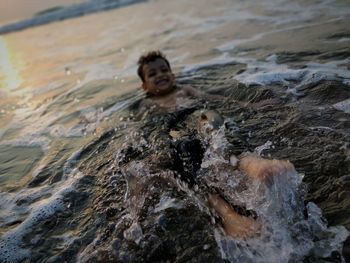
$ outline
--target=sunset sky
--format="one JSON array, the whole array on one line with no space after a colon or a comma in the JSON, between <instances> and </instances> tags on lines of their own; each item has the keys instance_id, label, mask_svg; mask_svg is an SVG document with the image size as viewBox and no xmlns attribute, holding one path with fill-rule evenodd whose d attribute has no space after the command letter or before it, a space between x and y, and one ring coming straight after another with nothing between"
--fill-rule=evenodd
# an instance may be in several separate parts
<instances>
[{"instance_id":1,"label":"sunset sky","mask_svg":"<svg viewBox=\"0 0 350 263\"><path fill-rule=\"evenodd\" d=\"M43 10L57 6L62 6L82 2L85 0L0 0L0 25L5 24L30 17L37 12Z\"/></svg>"}]
</instances>

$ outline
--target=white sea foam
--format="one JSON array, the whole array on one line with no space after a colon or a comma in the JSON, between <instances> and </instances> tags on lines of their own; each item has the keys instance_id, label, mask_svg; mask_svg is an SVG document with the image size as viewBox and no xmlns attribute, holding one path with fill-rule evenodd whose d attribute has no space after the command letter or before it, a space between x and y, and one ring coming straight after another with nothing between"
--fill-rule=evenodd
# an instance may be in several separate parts
<instances>
[{"instance_id":1,"label":"white sea foam","mask_svg":"<svg viewBox=\"0 0 350 263\"><path fill-rule=\"evenodd\" d=\"M70 175L72 173L74 174L75 169L75 165L80 157L83 150L83 148L82 148L72 154L71 155L66 161L63 167L64 176L66 177Z\"/></svg>"},{"instance_id":2,"label":"white sea foam","mask_svg":"<svg viewBox=\"0 0 350 263\"><path fill-rule=\"evenodd\" d=\"M182 207L182 204L177 201L176 199L168 197L169 196L162 196L159 202L156 206L154 210L155 213L159 212L168 208L177 208L177 209Z\"/></svg>"},{"instance_id":3,"label":"white sea foam","mask_svg":"<svg viewBox=\"0 0 350 263\"><path fill-rule=\"evenodd\" d=\"M278 64L275 62L276 56L273 55L265 61L256 61L249 59L238 58L237 60L243 63L246 62L247 66L247 70L241 74L238 75L234 78L247 85L255 84L262 85L267 85L276 83L280 83L287 86L289 88L296 88L296 92L299 87L312 83L316 83L322 80L337 80L343 82L344 84L348 84L350 80L350 74L346 67L346 65L350 60L348 59L323 63L307 63L306 68L300 69L291 69L288 65ZM296 82L297 84L292 84Z\"/></svg>"},{"instance_id":4,"label":"white sea foam","mask_svg":"<svg viewBox=\"0 0 350 263\"><path fill-rule=\"evenodd\" d=\"M130 241L132 241L136 243L137 244L139 244L140 241L143 236L142 228L138 222L134 222L130 227L131 228L126 229L123 233L124 238Z\"/></svg>"},{"instance_id":5,"label":"white sea foam","mask_svg":"<svg viewBox=\"0 0 350 263\"><path fill-rule=\"evenodd\" d=\"M202 68L218 65L223 65L234 62L239 63L246 64L246 71L235 76L229 72L227 78L232 78L248 86L253 85L260 85L267 86L273 84L278 84L282 85L286 88L285 92L293 95L297 97L304 94L298 90L305 85L319 82L323 80L334 80L342 82L347 85L350 85L350 74L347 68L348 63L350 62L349 58L342 60L334 61L323 63L307 63L305 68L299 69L294 69L285 64L278 64L276 61L277 57L275 54L270 56L265 60L257 60L253 58L236 57L232 57L225 52L217 57L205 62L199 64L187 65L182 72L185 76ZM189 78L193 78L192 74Z\"/></svg>"},{"instance_id":6,"label":"white sea foam","mask_svg":"<svg viewBox=\"0 0 350 263\"><path fill-rule=\"evenodd\" d=\"M273 144L271 141L267 141L266 143L262 145L255 148L255 150L256 154L261 155L262 151L270 149Z\"/></svg>"},{"instance_id":7,"label":"white sea foam","mask_svg":"<svg viewBox=\"0 0 350 263\"><path fill-rule=\"evenodd\" d=\"M338 42L350 42L350 38L348 37L345 37L338 39Z\"/></svg>"},{"instance_id":8,"label":"white sea foam","mask_svg":"<svg viewBox=\"0 0 350 263\"><path fill-rule=\"evenodd\" d=\"M10 197L12 205L14 205L16 200L23 199L25 195L34 199L41 197L49 192L51 193L51 196L47 198L42 198L38 201L32 203L26 208L29 213L26 219L15 228L5 233L0 240L0 262L18 262L30 256L30 250L28 249L22 248L22 239L31 232L36 225L43 221L48 219L58 212L64 210L65 208L63 199L66 195L74 190L74 185L79 178L84 177L80 172L76 171L66 181L57 183L48 191L49 186L47 186L33 190L23 190L14 196ZM8 199L7 202L11 202ZM8 203L8 207L10 207Z\"/></svg>"},{"instance_id":9,"label":"white sea foam","mask_svg":"<svg viewBox=\"0 0 350 263\"><path fill-rule=\"evenodd\" d=\"M51 190L50 186L43 186L35 188L25 189L20 190L17 194L11 193L0 193L0 209L1 207L0 215L1 227L4 227L12 222L16 222L17 220L21 220L23 216L25 216L29 213L31 208L28 205L48 195L51 195Z\"/></svg>"},{"instance_id":10,"label":"white sea foam","mask_svg":"<svg viewBox=\"0 0 350 263\"><path fill-rule=\"evenodd\" d=\"M334 108L338 110L343 111L346 113L350 113L350 98L348 99L347 99L343 101L337 103L333 105Z\"/></svg>"},{"instance_id":11,"label":"white sea foam","mask_svg":"<svg viewBox=\"0 0 350 263\"><path fill-rule=\"evenodd\" d=\"M84 123L79 123L73 126L67 126L59 124L54 125L49 128L49 132L51 136L63 138L64 137L81 137L91 133L95 132L100 122L109 117L115 113L127 107L133 101L141 97L140 94L132 98L116 102L113 106L105 110L101 106L101 108L90 107L79 109L78 110L80 113L79 118L84 120Z\"/></svg>"}]
</instances>

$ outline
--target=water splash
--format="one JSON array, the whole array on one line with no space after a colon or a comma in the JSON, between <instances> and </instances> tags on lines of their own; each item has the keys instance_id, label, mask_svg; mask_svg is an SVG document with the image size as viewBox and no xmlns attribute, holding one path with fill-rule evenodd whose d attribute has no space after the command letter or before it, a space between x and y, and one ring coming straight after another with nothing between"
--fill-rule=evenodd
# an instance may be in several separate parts
<instances>
[{"instance_id":1,"label":"water splash","mask_svg":"<svg viewBox=\"0 0 350 263\"><path fill-rule=\"evenodd\" d=\"M205 171L201 178L208 186L219 190L222 195L233 204L242 206L256 214L258 222L262 225L261 233L252 238L234 240L226 235L220 225L215 232L215 237L223 258L233 262L298 262L310 257L317 260L328 259L336 254L344 262L341 254L343 243L350 233L343 227L327 227L327 223L322 214L321 209L311 202L304 206L305 187L302 183L302 176L292 170L274 177L268 184L258 181L247 180L244 175L235 169L217 168L225 164L225 159L222 154L229 145L225 139L223 128L212 133L208 141L208 146L202 167ZM270 147L271 142L257 148L262 150Z\"/></svg>"}]
</instances>

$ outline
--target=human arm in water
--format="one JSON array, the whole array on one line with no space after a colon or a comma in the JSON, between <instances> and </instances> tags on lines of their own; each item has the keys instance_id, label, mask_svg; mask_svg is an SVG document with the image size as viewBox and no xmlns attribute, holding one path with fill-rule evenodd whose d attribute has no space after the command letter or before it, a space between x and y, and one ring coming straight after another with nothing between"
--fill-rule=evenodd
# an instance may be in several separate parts
<instances>
[{"instance_id":1,"label":"human arm in water","mask_svg":"<svg viewBox=\"0 0 350 263\"><path fill-rule=\"evenodd\" d=\"M181 88L184 92L186 96L190 96L202 99L209 101L214 100L224 100L227 98L221 95L211 94L210 94L203 91L190 86L185 86Z\"/></svg>"}]
</instances>

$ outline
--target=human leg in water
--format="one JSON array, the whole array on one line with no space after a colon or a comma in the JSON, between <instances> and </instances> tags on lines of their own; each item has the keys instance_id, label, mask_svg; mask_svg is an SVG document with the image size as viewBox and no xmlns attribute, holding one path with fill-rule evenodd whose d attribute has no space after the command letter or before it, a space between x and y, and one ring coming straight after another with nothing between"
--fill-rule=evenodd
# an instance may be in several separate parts
<instances>
[{"instance_id":1,"label":"human leg in water","mask_svg":"<svg viewBox=\"0 0 350 263\"><path fill-rule=\"evenodd\" d=\"M261 224L258 221L251 217L242 215L236 211L227 201L218 194L210 194L207 198L209 206L219 215L222 221L222 224L226 233L234 238L247 238L255 235L259 233L261 228ZM273 178L290 171L295 171L294 166L289 161L273 160L264 159L252 153L245 153L240 156L238 163L238 169L248 177L253 180L257 180L264 183L269 187L273 182ZM206 139L212 131L219 129L224 122L223 119L217 111L205 111L201 113L199 121L199 131Z\"/></svg>"},{"instance_id":2,"label":"human leg in water","mask_svg":"<svg viewBox=\"0 0 350 263\"><path fill-rule=\"evenodd\" d=\"M257 221L250 217L244 216L237 213L230 204L217 194L210 194L208 198L209 206L215 210L222 220L223 227L226 233L234 238L245 238L253 236L255 234L259 233L261 226ZM288 161L280 160L273 160L265 159L251 153L246 153L241 155L238 166L240 171L244 173L253 180L258 180L265 183L269 186L273 183L273 178L289 172L296 172L293 164Z\"/></svg>"},{"instance_id":3,"label":"human leg in water","mask_svg":"<svg viewBox=\"0 0 350 263\"><path fill-rule=\"evenodd\" d=\"M273 181L273 177L278 176L290 172L296 172L293 164L288 161L283 160L269 159L265 159L255 154L251 153L243 153L240 157L239 164L238 166L240 171L244 173L250 178L254 180L259 180L268 184L271 185Z\"/></svg>"},{"instance_id":4,"label":"human leg in water","mask_svg":"<svg viewBox=\"0 0 350 263\"><path fill-rule=\"evenodd\" d=\"M250 217L240 215L232 208L230 204L217 194L210 194L208 198L209 206L215 210L222 220L223 227L226 233L234 238L241 238L239 239L250 237L260 232L261 225L257 221Z\"/></svg>"}]
</instances>

